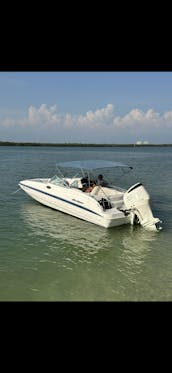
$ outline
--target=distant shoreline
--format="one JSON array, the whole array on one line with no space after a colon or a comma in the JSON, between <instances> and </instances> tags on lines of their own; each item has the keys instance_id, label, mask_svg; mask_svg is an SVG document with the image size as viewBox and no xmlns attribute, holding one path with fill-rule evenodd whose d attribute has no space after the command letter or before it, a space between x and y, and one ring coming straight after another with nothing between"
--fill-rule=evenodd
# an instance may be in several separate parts
<instances>
[{"instance_id":1,"label":"distant shoreline","mask_svg":"<svg viewBox=\"0 0 172 373\"><path fill-rule=\"evenodd\" d=\"M155 147L159 146L164 147L168 147L172 146L172 144L114 144L98 143L100 144L94 143L47 143L27 142L16 142L4 141L0 141L0 146L37 146L42 147L40 146L57 147L150 147L154 146Z\"/></svg>"},{"instance_id":2,"label":"distant shoreline","mask_svg":"<svg viewBox=\"0 0 172 373\"><path fill-rule=\"evenodd\" d=\"M16 142L4 141L0 141L0 146L37 146L42 147L40 146L57 147L150 147L154 146L155 147L159 146L164 147L168 147L172 146L172 144L114 144L98 143L100 144L94 143L47 143L27 142Z\"/></svg>"}]
</instances>

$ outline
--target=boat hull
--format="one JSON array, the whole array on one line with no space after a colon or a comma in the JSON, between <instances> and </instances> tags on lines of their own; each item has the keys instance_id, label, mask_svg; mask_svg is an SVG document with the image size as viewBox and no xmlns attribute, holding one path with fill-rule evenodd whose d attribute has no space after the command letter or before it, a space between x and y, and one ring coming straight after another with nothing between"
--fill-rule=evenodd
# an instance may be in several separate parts
<instances>
[{"instance_id":1,"label":"boat hull","mask_svg":"<svg viewBox=\"0 0 172 373\"><path fill-rule=\"evenodd\" d=\"M38 181L32 180L24 180L19 183L19 186L32 198L38 202L46 206L59 211L66 213L75 217L106 228L114 227L130 223L131 221L130 216L126 216L120 211L116 208L114 208L104 211L102 207L94 198L89 196L88 194L78 190L49 185L48 181L43 183Z\"/></svg>"}]
</instances>

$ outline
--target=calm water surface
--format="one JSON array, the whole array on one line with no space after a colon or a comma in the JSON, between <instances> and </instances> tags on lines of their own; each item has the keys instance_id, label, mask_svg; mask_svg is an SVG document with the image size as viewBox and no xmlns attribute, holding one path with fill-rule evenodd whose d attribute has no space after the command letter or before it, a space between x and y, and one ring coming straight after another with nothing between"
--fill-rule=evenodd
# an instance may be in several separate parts
<instances>
[{"instance_id":1,"label":"calm water surface","mask_svg":"<svg viewBox=\"0 0 172 373\"><path fill-rule=\"evenodd\" d=\"M0 209L0 301L134 301L172 301L172 163L172 148L159 147L137 148L63 148L41 147L24 147L0 147L0 178L1 182ZM120 161L135 167L131 173L115 180L116 184L127 188L138 181L142 182L151 195L151 206L155 217L159 217L163 222L163 230L159 232L149 232L140 227L124 226L107 230L103 228L50 209L41 205L27 196L23 191L12 194L18 187L18 182L24 178L49 177L55 173L55 165L57 161L78 160L82 159L102 159Z\"/></svg>"}]
</instances>

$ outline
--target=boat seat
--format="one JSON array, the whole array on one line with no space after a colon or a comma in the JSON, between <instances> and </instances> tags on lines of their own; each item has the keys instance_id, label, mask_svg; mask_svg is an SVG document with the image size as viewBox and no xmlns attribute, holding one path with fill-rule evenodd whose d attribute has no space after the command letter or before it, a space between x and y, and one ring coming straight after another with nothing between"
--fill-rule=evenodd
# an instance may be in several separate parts
<instances>
[{"instance_id":1,"label":"boat seat","mask_svg":"<svg viewBox=\"0 0 172 373\"><path fill-rule=\"evenodd\" d=\"M101 188L100 186L95 186L92 190L90 194L91 196L95 196L98 195L99 191Z\"/></svg>"}]
</instances>

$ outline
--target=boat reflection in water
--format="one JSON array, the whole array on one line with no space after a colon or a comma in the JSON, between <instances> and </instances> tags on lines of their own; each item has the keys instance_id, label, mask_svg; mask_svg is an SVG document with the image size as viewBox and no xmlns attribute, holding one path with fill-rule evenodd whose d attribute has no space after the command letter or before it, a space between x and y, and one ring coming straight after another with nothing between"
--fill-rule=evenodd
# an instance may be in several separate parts
<instances>
[{"instance_id":1,"label":"boat reflection in water","mask_svg":"<svg viewBox=\"0 0 172 373\"><path fill-rule=\"evenodd\" d=\"M148 232L139 226L133 227L127 225L108 230L90 223L80 220L76 218L48 208L42 209L41 204L25 203L21 207L21 214L26 224L25 227L26 233L30 239L26 248L30 259L30 266L37 266L36 284L31 286L37 289L35 296L36 299L67 300L129 300L136 298L135 293L141 289L140 284L133 287L133 283L135 284L139 282L152 251L152 245L156 245L156 241L159 235L155 232Z\"/></svg>"},{"instance_id":2,"label":"boat reflection in water","mask_svg":"<svg viewBox=\"0 0 172 373\"><path fill-rule=\"evenodd\" d=\"M22 207L21 213L23 218L32 230L33 241L38 242L37 238L46 245L46 249L53 251L63 251L64 256L71 252L76 252L76 256L82 253L82 259L88 259L89 255L98 253L102 250L109 250L113 243L110 232L103 228L57 211L47 208L42 209L41 204L25 203Z\"/></svg>"},{"instance_id":3,"label":"boat reflection in water","mask_svg":"<svg viewBox=\"0 0 172 373\"><path fill-rule=\"evenodd\" d=\"M68 251L76 251L78 255L84 252L87 259L90 254L95 254L103 251L108 252L116 253L120 254L122 261L129 265L129 264L137 266L143 262L146 254L151 248L152 241L157 239L156 233L146 231L140 227L125 226L119 227L115 230L111 229L107 230L101 227L95 226L95 225L67 215L57 211L54 211L48 208L43 211L40 204L24 203L22 211L22 215L24 219L29 225L32 230L33 238L40 238L42 243L46 241L51 251L55 251L60 248L64 250L65 247Z\"/></svg>"}]
</instances>

